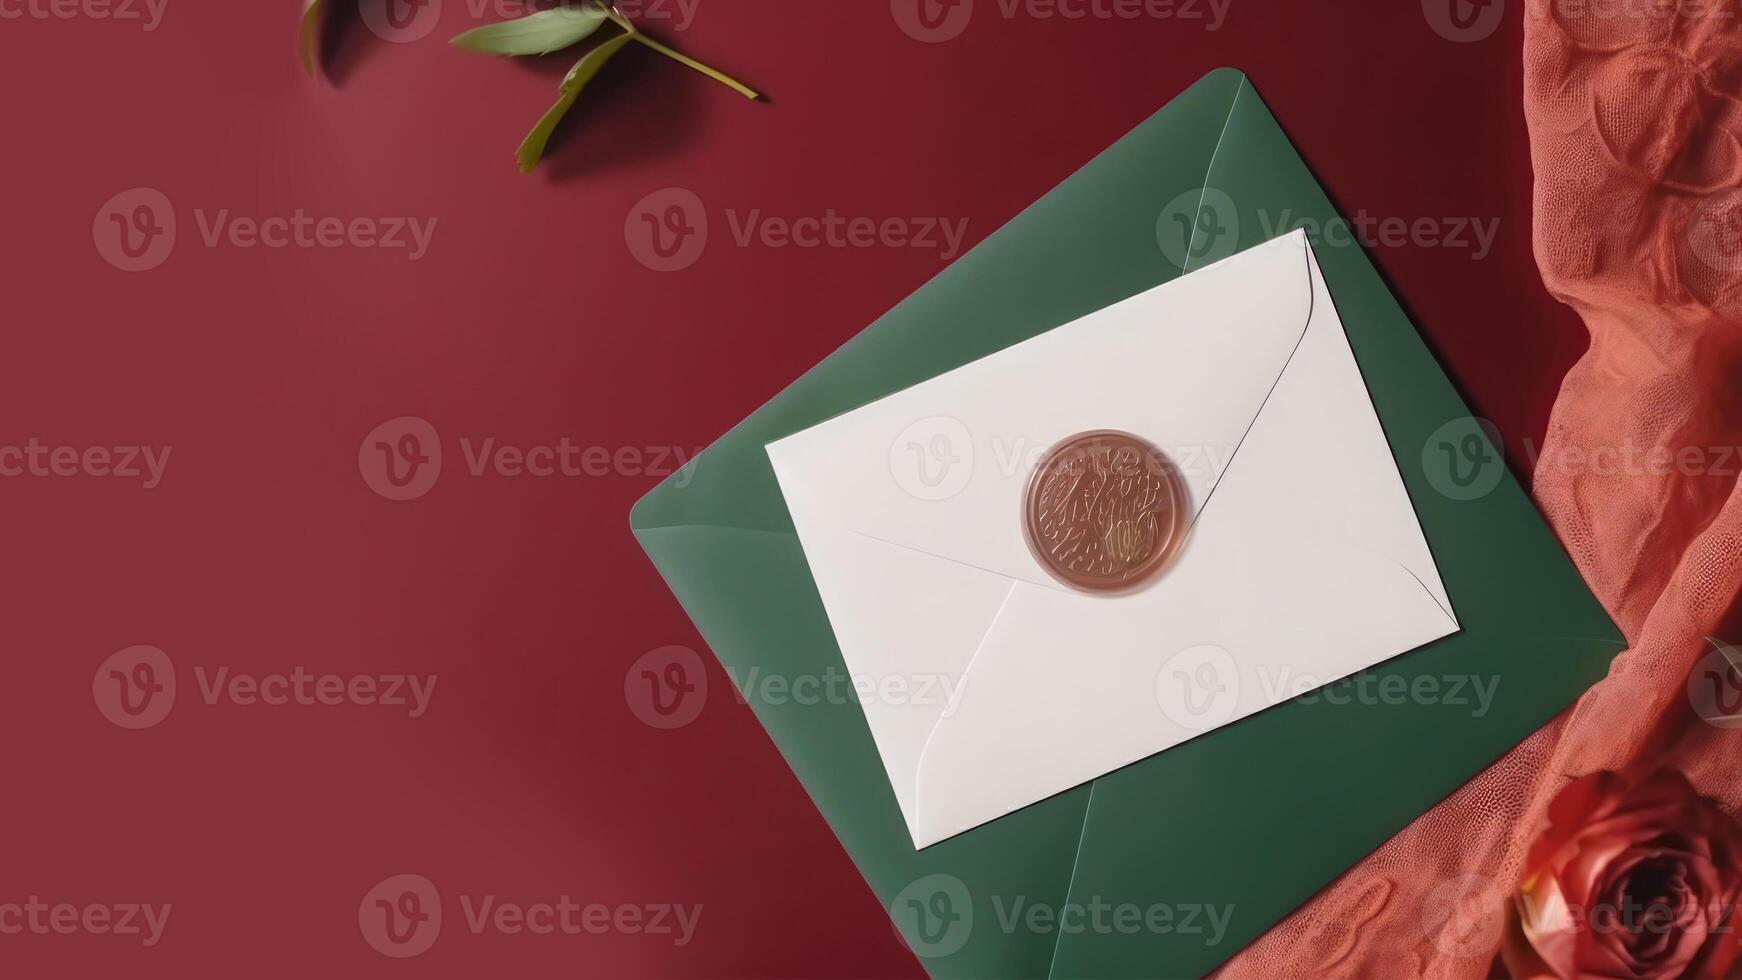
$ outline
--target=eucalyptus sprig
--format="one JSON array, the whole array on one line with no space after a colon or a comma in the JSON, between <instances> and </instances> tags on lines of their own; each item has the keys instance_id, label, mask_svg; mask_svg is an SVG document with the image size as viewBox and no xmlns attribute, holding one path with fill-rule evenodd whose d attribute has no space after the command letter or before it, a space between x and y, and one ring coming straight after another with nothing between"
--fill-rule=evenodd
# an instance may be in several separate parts
<instances>
[{"instance_id":1,"label":"eucalyptus sprig","mask_svg":"<svg viewBox=\"0 0 1742 980\"><path fill-rule=\"evenodd\" d=\"M685 55L641 32L615 5L595 0L586 0L582 4L553 7L512 20L473 29L454 37L451 43L464 50L507 56L539 56L566 49L587 39L609 21L622 32L600 42L579 59L561 81L557 102L543 115L518 148L516 156L520 171L527 174L537 166L555 129L577 101L583 89L617 53L633 41L729 87L752 100L761 99L761 94L726 74ZM317 54L326 0L304 0L304 11L299 24L298 52L305 71L313 78L317 70Z\"/></svg>"},{"instance_id":2,"label":"eucalyptus sprig","mask_svg":"<svg viewBox=\"0 0 1742 980\"><path fill-rule=\"evenodd\" d=\"M609 21L623 31L591 48L567 73L559 87L559 98L538 122L519 147L516 157L521 173L531 172L540 160L555 129L577 101L583 89L620 50L634 41L709 77L755 101L761 94L727 75L685 55L642 33L617 7L592 0L584 5L552 8L513 20L473 29L451 39L455 46L471 51L508 56L543 55L581 43Z\"/></svg>"}]
</instances>

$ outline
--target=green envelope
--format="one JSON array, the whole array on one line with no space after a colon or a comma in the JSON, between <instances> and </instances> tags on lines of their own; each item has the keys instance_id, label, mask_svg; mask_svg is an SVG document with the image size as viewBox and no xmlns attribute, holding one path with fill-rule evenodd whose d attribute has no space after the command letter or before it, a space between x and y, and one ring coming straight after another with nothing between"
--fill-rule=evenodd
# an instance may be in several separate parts
<instances>
[{"instance_id":1,"label":"green envelope","mask_svg":"<svg viewBox=\"0 0 1742 980\"><path fill-rule=\"evenodd\" d=\"M1344 236L1323 236L1314 249L1460 622L1461 632L916 852L858 703L806 703L745 691L759 719L932 976L1187 976L1208 972L1556 714L1604 674L1623 641L1361 250ZM641 544L732 677L839 678L847 673L763 446L783 437L1098 310L1293 227L1330 228L1339 216L1243 74L1226 68L1210 74L762 407L635 507L631 524ZM1475 684L1492 690L1485 712L1478 707Z\"/></svg>"}]
</instances>

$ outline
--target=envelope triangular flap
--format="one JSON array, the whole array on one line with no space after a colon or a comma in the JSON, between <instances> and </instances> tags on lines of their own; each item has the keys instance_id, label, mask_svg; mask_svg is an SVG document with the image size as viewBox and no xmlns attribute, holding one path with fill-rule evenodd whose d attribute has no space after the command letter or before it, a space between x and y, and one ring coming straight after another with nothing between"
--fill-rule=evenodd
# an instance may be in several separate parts
<instances>
[{"instance_id":1,"label":"envelope triangular flap","mask_svg":"<svg viewBox=\"0 0 1742 980\"><path fill-rule=\"evenodd\" d=\"M1297 270L1314 297L1310 323L1232 456L1218 457L1226 470L1193 527L1186 550L1162 580L1145 591L1112 600L1017 584L979 644L953 712L939 720L920 765L916 838L923 844L958 833L1066 788L1122 767L1456 631L1438 572L1353 360L1345 333L1302 235L1294 234L1252 250L1292 248L1308 255L1308 266ZM1174 654L1211 644L1227 662L1232 703L1214 718L1173 717L1159 706L1157 691ZM1233 259L1181 281L1230 267Z\"/></svg>"},{"instance_id":2,"label":"envelope triangular flap","mask_svg":"<svg viewBox=\"0 0 1742 980\"><path fill-rule=\"evenodd\" d=\"M799 433L767 447L785 494L801 493L830 519L875 539L1049 588L1060 588L1031 557L1018 522L1026 481L1038 457L1049 447L1074 434L1104 428L1138 433L1170 455L1184 478L1191 512L1202 505L1298 346L1314 304L1305 238L1298 235L1267 244L1088 315L1064 326ZM914 425L947 419L962 445L951 451L969 471L965 485L943 499L920 495L889 460L904 451ZM794 521L808 549L813 526Z\"/></svg>"},{"instance_id":3,"label":"envelope triangular flap","mask_svg":"<svg viewBox=\"0 0 1742 980\"><path fill-rule=\"evenodd\" d=\"M1058 589L1026 552L1016 518L1032 455L1071 433L1108 426L1142 433L1183 461L1230 458L1301 341L1315 302L1304 237L1294 236L1172 282L772 444L768 451L848 670L872 687L863 707L898 802L920 847L967 829L925 830L915 802L922 754L957 693L998 612L1011 601L1013 579L1051 590ZM888 461L914 420L947 415L973 434L971 479L959 493L942 500L920 499L898 481ZM1183 466L1193 511L1213 494L1221 466ZM1105 766L1022 797L1024 806L1110 768ZM883 696L891 683L904 689L898 696ZM994 803L993 817L1016 807Z\"/></svg>"},{"instance_id":4,"label":"envelope triangular flap","mask_svg":"<svg viewBox=\"0 0 1742 980\"><path fill-rule=\"evenodd\" d=\"M818 491L771 450L787 502L848 673L864 688L859 699L897 802L910 827L918 818L915 797L920 757L939 719L947 714L985 631L1009 596L1011 583L1008 578L959 562L942 561L919 550L891 545L855 532L818 501Z\"/></svg>"}]
</instances>

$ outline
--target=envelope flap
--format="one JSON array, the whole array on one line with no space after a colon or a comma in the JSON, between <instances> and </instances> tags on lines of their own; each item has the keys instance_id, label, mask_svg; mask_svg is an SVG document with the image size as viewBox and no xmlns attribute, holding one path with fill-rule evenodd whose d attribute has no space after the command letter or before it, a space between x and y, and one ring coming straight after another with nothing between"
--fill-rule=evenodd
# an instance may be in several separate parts
<instances>
[{"instance_id":1,"label":"envelope flap","mask_svg":"<svg viewBox=\"0 0 1742 980\"><path fill-rule=\"evenodd\" d=\"M808 501L831 509L835 520L868 537L1050 588L1061 588L1031 557L1019 525L1025 487L1039 458L1052 446L1078 433L1106 428L1131 432L1159 446L1182 474L1192 514L1207 501L1297 348L1314 310L1314 284L1305 236L1296 233L1243 253L770 445L769 450L788 495L802 487Z\"/></svg>"}]
</instances>

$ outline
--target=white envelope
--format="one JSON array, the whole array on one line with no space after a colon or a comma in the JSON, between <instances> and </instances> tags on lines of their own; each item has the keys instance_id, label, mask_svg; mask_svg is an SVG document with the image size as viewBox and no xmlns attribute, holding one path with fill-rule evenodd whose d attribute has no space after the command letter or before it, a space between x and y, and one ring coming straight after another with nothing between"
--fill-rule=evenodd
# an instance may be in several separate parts
<instances>
[{"instance_id":1,"label":"white envelope","mask_svg":"<svg viewBox=\"0 0 1742 980\"><path fill-rule=\"evenodd\" d=\"M1457 621L1307 238L1297 231L767 446L767 451L915 847L927 846L1458 630ZM1182 551L1156 581L1140 591L1110 597L1077 592L1051 578L1030 553L1020 527L1025 483L1044 450L1076 433L1102 429L1126 430L1160 447L1182 472L1194 520Z\"/></svg>"}]
</instances>

